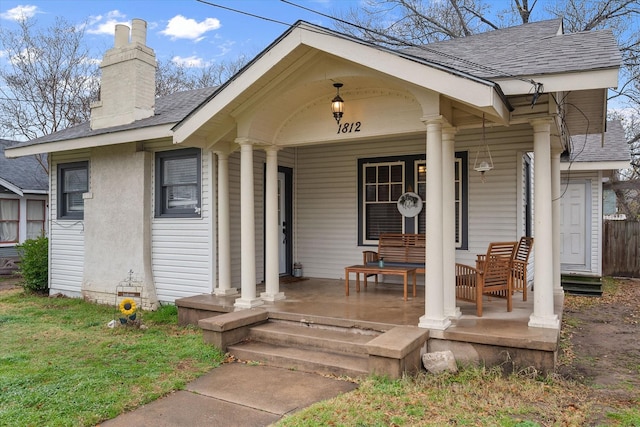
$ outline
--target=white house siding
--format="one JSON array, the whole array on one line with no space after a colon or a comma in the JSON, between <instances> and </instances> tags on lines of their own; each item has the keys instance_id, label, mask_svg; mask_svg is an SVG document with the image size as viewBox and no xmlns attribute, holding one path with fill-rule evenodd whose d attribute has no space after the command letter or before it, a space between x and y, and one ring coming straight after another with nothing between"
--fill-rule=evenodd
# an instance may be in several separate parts
<instances>
[{"instance_id":1,"label":"white house siding","mask_svg":"<svg viewBox=\"0 0 640 427\"><path fill-rule=\"evenodd\" d=\"M591 216L587 219L590 223L591 228L587 232L585 244L589 238L587 247L588 251L586 256L589 257L590 263L586 268L578 269L563 265L561 269L563 273L591 273L597 275L602 275L602 267L601 263L603 223L602 200L602 173L599 171L563 171L561 175L561 195L567 182L578 183L590 183L590 196L587 200L588 203L590 197L590 205L585 206L587 213Z\"/></svg>"},{"instance_id":2,"label":"white house siding","mask_svg":"<svg viewBox=\"0 0 640 427\"><path fill-rule=\"evenodd\" d=\"M202 162L202 185L201 218L156 218L152 219L152 271L158 300L162 302L172 302L178 298L205 293L211 293L213 289L211 249L213 242L210 223L211 205L209 179L209 157L207 152L203 151L201 156ZM164 149L161 144L147 144L144 148L156 151ZM155 206L155 166L152 181L153 188L148 190L154 192L152 205Z\"/></svg>"},{"instance_id":3,"label":"white house siding","mask_svg":"<svg viewBox=\"0 0 640 427\"><path fill-rule=\"evenodd\" d=\"M50 207L49 212L51 221L49 231L50 235L49 246L49 285L51 294L61 293L69 296L80 297L82 288L84 267L84 222L80 220L57 220L57 164L82 161L88 161L90 156L88 150L79 150L73 152L53 153L50 158L51 179L50 184ZM91 191L91 165L89 161L89 191Z\"/></svg>"},{"instance_id":4,"label":"white house siding","mask_svg":"<svg viewBox=\"0 0 640 427\"><path fill-rule=\"evenodd\" d=\"M344 266L361 263L363 247L358 247L357 160L361 158L416 154L425 152L426 138L420 136L409 140L388 142L373 142L365 141L298 148L295 175L296 220L295 233L296 261L303 263L305 276L316 277L343 278ZM489 241L515 240L520 237L517 210L522 208L514 203L517 197L519 156L523 152L532 150L532 132L530 126L523 125L486 131L486 136L494 162L494 169L487 173L483 184L479 173L473 170L473 163L480 140L478 131L461 131L456 136L456 151L468 151L469 209L468 250L456 250L457 262L475 263L476 254L485 252Z\"/></svg>"}]
</instances>

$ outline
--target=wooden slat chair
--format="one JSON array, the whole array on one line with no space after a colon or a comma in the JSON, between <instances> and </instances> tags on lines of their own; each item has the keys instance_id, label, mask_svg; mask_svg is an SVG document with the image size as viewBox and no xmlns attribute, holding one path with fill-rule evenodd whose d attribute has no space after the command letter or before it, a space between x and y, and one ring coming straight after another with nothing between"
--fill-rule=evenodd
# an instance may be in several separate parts
<instances>
[{"instance_id":1,"label":"wooden slat chair","mask_svg":"<svg viewBox=\"0 0 640 427\"><path fill-rule=\"evenodd\" d=\"M477 308L477 316L482 318L483 308L483 295L489 295L507 299L507 312L512 312L512 279L511 268L513 256L518 242L494 242L489 244L487 252L479 268L456 263L456 298L475 303Z\"/></svg>"},{"instance_id":2,"label":"wooden slat chair","mask_svg":"<svg viewBox=\"0 0 640 427\"><path fill-rule=\"evenodd\" d=\"M531 237L525 236L521 237L513 254L512 271L512 279L514 292L517 290L523 292L523 301L527 301L527 280L528 260L530 256L534 239ZM482 270L484 261L486 254L477 254L476 268Z\"/></svg>"},{"instance_id":3,"label":"wooden slat chair","mask_svg":"<svg viewBox=\"0 0 640 427\"><path fill-rule=\"evenodd\" d=\"M522 291L523 295L523 301L527 301L527 280L528 260L530 256L534 240L532 237L523 236L520 240L517 248L514 254L512 265L512 279L514 291Z\"/></svg>"}]
</instances>

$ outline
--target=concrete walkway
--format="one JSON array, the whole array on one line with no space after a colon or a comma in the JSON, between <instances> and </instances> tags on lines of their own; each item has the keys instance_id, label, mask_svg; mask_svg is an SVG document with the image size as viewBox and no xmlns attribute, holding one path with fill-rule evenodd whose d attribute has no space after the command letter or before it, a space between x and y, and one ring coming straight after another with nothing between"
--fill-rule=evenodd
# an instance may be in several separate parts
<instances>
[{"instance_id":1,"label":"concrete walkway","mask_svg":"<svg viewBox=\"0 0 640 427\"><path fill-rule=\"evenodd\" d=\"M295 412L316 402L331 398L356 388L357 384L308 373L266 366L229 363L215 369L187 385L184 389L98 425L102 427L120 427L143 426L163 427L186 426L194 427L205 426L243 426L268 426L288 414Z\"/></svg>"}]
</instances>

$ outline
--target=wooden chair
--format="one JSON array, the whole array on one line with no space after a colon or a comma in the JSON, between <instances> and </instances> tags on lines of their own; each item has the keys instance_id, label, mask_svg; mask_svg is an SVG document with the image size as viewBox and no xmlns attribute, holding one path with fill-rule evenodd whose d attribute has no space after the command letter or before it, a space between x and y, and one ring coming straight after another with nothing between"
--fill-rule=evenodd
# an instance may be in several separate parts
<instances>
[{"instance_id":1,"label":"wooden chair","mask_svg":"<svg viewBox=\"0 0 640 427\"><path fill-rule=\"evenodd\" d=\"M456 263L456 298L475 303L477 308L477 316L482 318L483 308L483 295L489 295L507 299L507 312L512 312L512 296L513 290L511 268L514 254L518 242L492 242L489 247L480 264L475 267Z\"/></svg>"},{"instance_id":2,"label":"wooden chair","mask_svg":"<svg viewBox=\"0 0 640 427\"><path fill-rule=\"evenodd\" d=\"M527 285L528 281L527 276L528 264L528 260L530 256L534 240L532 237L523 236L520 240L517 248L514 254L512 265L512 279L514 292L515 290L522 291L523 295L523 301L527 301Z\"/></svg>"},{"instance_id":3,"label":"wooden chair","mask_svg":"<svg viewBox=\"0 0 640 427\"><path fill-rule=\"evenodd\" d=\"M527 301L527 280L528 261L532 248L534 239L531 237L525 236L521 237L513 254L512 267L512 279L514 292L517 290L523 292L523 301ZM477 254L476 268L482 270L484 261L486 254Z\"/></svg>"}]
</instances>

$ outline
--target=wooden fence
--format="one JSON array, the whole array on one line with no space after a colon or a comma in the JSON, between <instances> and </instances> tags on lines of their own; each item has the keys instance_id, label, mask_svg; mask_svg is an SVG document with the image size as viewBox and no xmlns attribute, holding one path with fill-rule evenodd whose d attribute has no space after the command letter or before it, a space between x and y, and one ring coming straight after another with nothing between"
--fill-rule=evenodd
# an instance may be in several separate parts
<instances>
[{"instance_id":1,"label":"wooden fence","mask_svg":"<svg viewBox=\"0 0 640 427\"><path fill-rule=\"evenodd\" d=\"M603 275L608 276L635 277L640 279L640 222L624 221L604 221L603 249Z\"/></svg>"}]
</instances>

